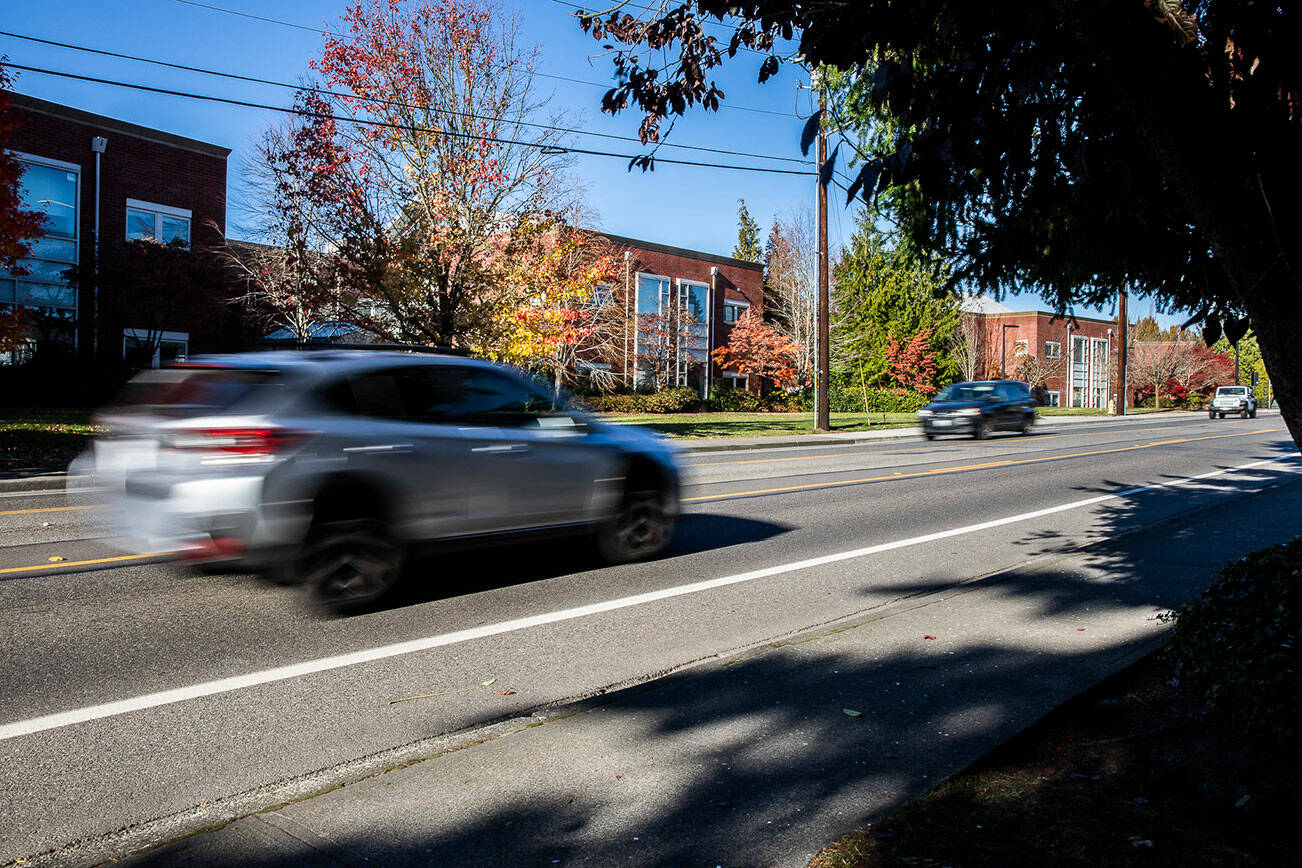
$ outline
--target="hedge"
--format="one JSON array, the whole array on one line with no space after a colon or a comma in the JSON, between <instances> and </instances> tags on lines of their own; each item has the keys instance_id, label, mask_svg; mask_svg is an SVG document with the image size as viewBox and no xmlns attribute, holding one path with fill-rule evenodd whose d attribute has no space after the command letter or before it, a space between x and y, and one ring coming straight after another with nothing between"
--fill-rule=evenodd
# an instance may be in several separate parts
<instances>
[{"instance_id":1,"label":"hedge","mask_svg":"<svg viewBox=\"0 0 1302 868\"><path fill-rule=\"evenodd\" d=\"M1211 711L1226 720L1237 731L1248 737L1265 737L1292 751L1298 751L1299 717L1302 713L1302 672L1299 668L1299 643L1302 639L1302 538L1286 544L1254 552L1226 565L1215 574L1215 581L1200 597L1160 619L1176 623L1165 652L1175 662L1178 676L1201 691Z\"/></svg>"}]
</instances>

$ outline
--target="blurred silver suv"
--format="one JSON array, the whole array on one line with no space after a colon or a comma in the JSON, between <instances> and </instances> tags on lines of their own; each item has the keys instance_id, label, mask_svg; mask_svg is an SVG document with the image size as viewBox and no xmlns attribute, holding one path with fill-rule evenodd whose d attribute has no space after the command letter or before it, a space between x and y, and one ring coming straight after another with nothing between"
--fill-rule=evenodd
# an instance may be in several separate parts
<instances>
[{"instance_id":1,"label":"blurred silver suv","mask_svg":"<svg viewBox=\"0 0 1302 868\"><path fill-rule=\"evenodd\" d=\"M1257 418L1257 404L1253 388L1249 386L1219 386L1209 406L1209 418L1223 418L1228 414L1238 414L1243 418Z\"/></svg>"},{"instance_id":2,"label":"blurred silver suv","mask_svg":"<svg viewBox=\"0 0 1302 868\"><path fill-rule=\"evenodd\" d=\"M280 582L303 582L321 602L341 612L367 607L395 586L409 547L428 540L468 543L524 533L589 533L606 559L616 562L652 557L668 544L679 510L679 473L673 448L648 432L598 421L511 369L458 356L370 351L260 353L200 358L180 367L144 373L129 384L123 400L98 418L107 430L72 467L107 493L123 531L146 551L180 551L195 559L239 562Z\"/></svg>"}]
</instances>

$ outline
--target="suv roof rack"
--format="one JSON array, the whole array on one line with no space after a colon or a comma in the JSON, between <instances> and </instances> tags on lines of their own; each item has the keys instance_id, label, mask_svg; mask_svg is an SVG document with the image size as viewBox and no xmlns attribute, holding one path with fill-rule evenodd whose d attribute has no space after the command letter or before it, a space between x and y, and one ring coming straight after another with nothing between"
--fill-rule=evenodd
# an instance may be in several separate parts
<instances>
[{"instance_id":1,"label":"suv roof rack","mask_svg":"<svg viewBox=\"0 0 1302 868\"><path fill-rule=\"evenodd\" d=\"M313 342L300 344L292 341L269 341L265 340L261 342L272 349L310 352L333 351L379 351L402 352L470 357L471 353L466 349L454 347L403 344L355 343L335 343Z\"/></svg>"}]
</instances>

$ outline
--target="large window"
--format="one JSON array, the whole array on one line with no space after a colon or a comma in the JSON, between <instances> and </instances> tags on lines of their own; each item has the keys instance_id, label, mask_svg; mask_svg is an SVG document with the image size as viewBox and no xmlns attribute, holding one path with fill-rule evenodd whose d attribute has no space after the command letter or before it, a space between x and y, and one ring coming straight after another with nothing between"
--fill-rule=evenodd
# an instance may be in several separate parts
<instances>
[{"instance_id":1,"label":"large window","mask_svg":"<svg viewBox=\"0 0 1302 868\"><path fill-rule=\"evenodd\" d=\"M15 304L33 310L40 323L26 349L0 355L0 364L21 361L31 356L38 344L58 344L71 347L74 339L72 325L77 302L76 293L65 274L78 264L80 169L78 165L22 153L14 153L23 169L18 186L22 208L44 215L44 235L32 242L30 256L18 262L23 274L0 271L0 305L6 308Z\"/></svg>"},{"instance_id":2,"label":"large window","mask_svg":"<svg viewBox=\"0 0 1302 868\"><path fill-rule=\"evenodd\" d=\"M146 240L169 244L176 241L187 247L190 243L190 226L192 214L190 210L141 201L128 198L126 214L126 240Z\"/></svg>"}]
</instances>

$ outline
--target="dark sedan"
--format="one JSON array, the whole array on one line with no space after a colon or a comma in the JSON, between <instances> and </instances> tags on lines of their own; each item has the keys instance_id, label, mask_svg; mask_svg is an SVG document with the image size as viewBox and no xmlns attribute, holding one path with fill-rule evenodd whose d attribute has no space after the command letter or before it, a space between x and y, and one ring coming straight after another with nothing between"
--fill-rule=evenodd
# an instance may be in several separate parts
<instances>
[{"instance_id":1,"label":"dark sedan","mask_svg":"<svg viewBox=\"0 0 1302 868\"><path fill-rule=\"evenodd\" d=\"M941 434L968 434L982 440L995 430L1013 430L1028 434L1035 420L1035 400L1025 382L1004 380L956 383L943 389L930 404L919 411L919 418L925 435L928 441Z\"/></svg>"}]
</instances>

